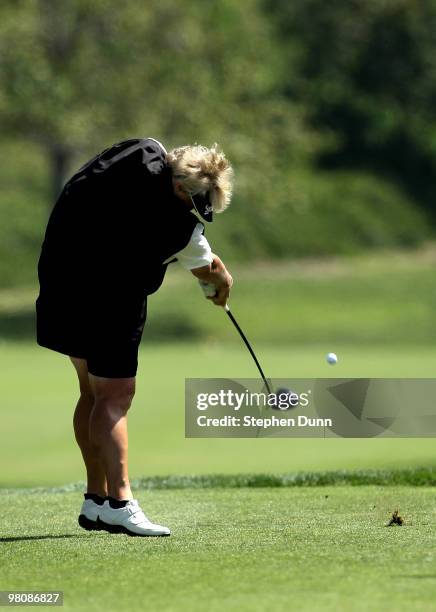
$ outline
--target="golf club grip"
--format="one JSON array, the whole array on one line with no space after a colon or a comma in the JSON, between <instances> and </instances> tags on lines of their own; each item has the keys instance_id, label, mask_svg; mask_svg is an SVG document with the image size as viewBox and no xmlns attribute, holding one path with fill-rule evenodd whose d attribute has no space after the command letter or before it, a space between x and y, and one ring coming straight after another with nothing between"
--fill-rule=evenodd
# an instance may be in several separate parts
<instances>
[{"instance_id":1,"label":"golf club grip","mask_svg":"<svg viewBox=\"0 0 436 612\"><path fill-rule=\"evenodd\" d=\"M211 283L209 283L199 280L199 284L203 292L206 297L214 297L216 294L216 287Z\"/></svg>"},{"instance_id":2,"label":"golf club grip","mask_svg":"<svg viewBox=\"0 0 436 612\"><path fill-rule=\"evenodd\" d=\"M265 385L267 390L269 394L273 394L271 388L255 355L248 341L229 308L226 304L225 310L230 319L237 330L243 341L250 353L256 365Z\"/></svg>"}]
</instances>

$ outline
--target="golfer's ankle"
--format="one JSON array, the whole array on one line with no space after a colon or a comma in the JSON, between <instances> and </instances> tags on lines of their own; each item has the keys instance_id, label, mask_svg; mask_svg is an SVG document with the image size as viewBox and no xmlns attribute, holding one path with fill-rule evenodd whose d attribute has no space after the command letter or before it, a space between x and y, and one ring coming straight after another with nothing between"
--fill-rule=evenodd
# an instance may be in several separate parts
<instances>
[{"instance_id":1,"label":"golfer's ankle","mask_svg":"<svg viewBox=\"0 0 436 612\"><path fill-rule=\"evenodd\" d=\"M113 487L109 487L108 492L108 497L118 500L128 500L133 498L129 482L122 486Z\"/></svg>"},{"instance_id":2,"label":"golfer's ankle","mask_svg":"<svg viewBox=\"0 0 436 612\"><path fill-rule=\"evenodd\" d=\"M101 498L104 499L108 496L108 493L106 489L102 489L97 487L89 487L88 485L87 489L87 493L86 494L96 495L96 496Z\"/></svg>"},{"instance_id":3,"label":"golfer's ankle","mask_svg":"<svg viewBox=\"0 0 436 612\"><path fill-rule=\"evenodd\" d=\"M95 494L101 497L105 498L108 494L106 483L106 478L99 473L99 469L87 469L87 485L86 492L88 493ZM89 467L95 467L94 465Z\"/></svg>"}]
</instances>

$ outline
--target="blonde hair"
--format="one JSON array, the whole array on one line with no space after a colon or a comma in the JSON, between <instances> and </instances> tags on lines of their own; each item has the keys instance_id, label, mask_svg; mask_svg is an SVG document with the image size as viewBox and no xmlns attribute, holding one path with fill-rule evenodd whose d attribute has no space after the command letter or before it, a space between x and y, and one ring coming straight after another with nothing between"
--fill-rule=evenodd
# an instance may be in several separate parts
<instances>
[{"instance_id":1,"label":"blonde hair","mask_svg":"<svg viewBox=\"0 0 436 612\"><path fill-rule=\"evenodd\" d=\"M233 170L230 163L226 158L223 152L219 150L217 143L210 148L195 144L173 149L167 155L167 160L172 170L173 175L181 184L184 189L192 195L209 192L210 201L214 212L219 213L225 210L230 203L233 185Z\"/></svg>"}]
</instances>

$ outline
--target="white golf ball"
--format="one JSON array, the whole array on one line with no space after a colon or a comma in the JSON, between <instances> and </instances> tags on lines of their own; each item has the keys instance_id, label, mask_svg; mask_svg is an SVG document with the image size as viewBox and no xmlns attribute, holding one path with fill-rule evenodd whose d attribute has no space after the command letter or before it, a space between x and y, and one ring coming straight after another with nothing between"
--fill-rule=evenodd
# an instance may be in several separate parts
<instances>
[{"instance_id":1,"label":"white golf ball","mask_svg":"<svg viewBox=\"0 0 436 612\"><path fill-rule=\"evenodd\" d=\"M337 363L338 359L336 354L331 352L329 353L328 353L326 357L326 361L331 365L335 365Z\"/></svg>"}]
</instances>

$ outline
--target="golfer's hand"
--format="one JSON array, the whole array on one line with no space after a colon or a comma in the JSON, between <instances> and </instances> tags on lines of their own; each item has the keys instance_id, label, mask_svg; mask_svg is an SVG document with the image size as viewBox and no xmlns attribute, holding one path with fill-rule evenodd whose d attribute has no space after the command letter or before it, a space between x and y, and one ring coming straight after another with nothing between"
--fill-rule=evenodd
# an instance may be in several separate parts
<instances>
[{"instance_id":1,"label":"golfer's hand","mask_svg":"<svg viewBox=\"0 0 436 612\"><path fill-rule=\"evenodd\" d=\"M231 275L226 271L225 277L220 285L216 286L216 292L215 296L209 297L206 299L212 300L215 305L224 307L227 303L230 294L230 290L233 284L233 279Z\"/></svg>"},{"instance_id":2,"label":"golfer's hand","mask_svg":"<svg viewBox=\"0 0 436 612\"><path fill-rule=\"evenodd\" d=\"M218 306L225 306L227 302L233 282L233 280L222 261L217 255L213 255L213 260L211 264L191 270L192 274L202 282L215 287L216 291L215 295L206 297Z\"/></svg>"},{"instance_id":3,"label":"golfer's hand","mask_svg":"<svg viewBox=\"0 0 436 612\"><path fill-rule=\"evenodd\" d=\"M227 270L223 262L217 255L213 255L213 260L211 264L211 274L213 277L212 283L216 286L216 292L215 296L208 297L207 299L211 300L215 305L223 307L227 304L233 282L233 278Z\"/></svg>"}]
</instances>

